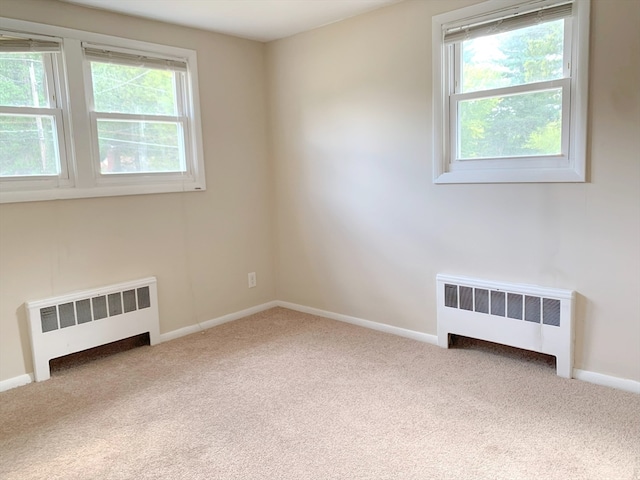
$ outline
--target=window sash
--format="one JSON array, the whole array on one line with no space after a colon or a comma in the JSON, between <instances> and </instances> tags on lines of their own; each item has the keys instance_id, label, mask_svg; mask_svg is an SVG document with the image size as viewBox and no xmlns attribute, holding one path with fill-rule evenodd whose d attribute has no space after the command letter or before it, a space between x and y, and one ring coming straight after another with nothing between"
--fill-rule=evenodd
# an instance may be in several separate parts
<instances>
[{"instance_id":1,"label":"window sash","mask_svg":"<svg viewBox=\"0 0 640 480\"><path fill-rule=\"evenodd\" d=\"M448 94L458 94L462 91L463 85L462 73L463 69L462 63L463 59L461 44L465 39L446 46L446 50L447 66L446 70L450 80ZM572 75L572 52L571 48L572 28L572 23L570 18L565 18L564 25L563 52L563 78L570 78ZM537 82L520 84L521 86L532 85ZM478 90L474 92L487 92L491 90ZM525 28L532 25L525 25L517 28ZM515 87L520 85L513 85Z\"/></svg>"},{"instance_id":2,"label":"window sash","mask_svg":"<svg viewBox=\"0 0 640 480\"><path fill-rule=\"evenodd\" d=\"M553 6L549 10L557 12L557 17L548 21L564 18L563 59L563 74L565 78L462 93L462 54L461 43L466 40L483 36L479 35L468 38L466 36L444 46L446 54L445 67L447 82L448 108L445 113L445 119L448 123L448 138L445 144L445 155L449 171L512 167L512 163L515 159L522 168L551 168L566 167L569 158L572 72L571 49L572 27L571 17L566 15L567 7L570 15L572 11L572 3ZM522 93L532 93L562 87L561 146L561 153L557 155L542 155L476 158L472 159L461 158L459 150L459 124L458 109L460 102L500 96L507 96ZM534 12L524 10L527 23L509 18L509 30L521 29L536 24L535 20L530 21ZM483 22L480 26L484 28L487 24ZM488 34L503 33L495 31ZM466 24L471 21L466 19Z\"/></svg>"},{"instance_id":3,"label":"window sash","mask_svg":"<svg viewBox=\"0 0 640 480\"><path fill-rule=\"evenodd\" d=\"M560 79L532 84L515 86L477 92L450 95L448 115L449 119L449 166L452 171L479 168L503 168L506 164L516 160L524 167L555 167L566 166L569 158L569 145L571 101L571 78ZM460 158L459 145L459 120L458 109L460 102L464 101L526 93L540 92L558 88L562 88L561 144L561 153L557 155L538 155L524 156L490 157L467 159Z\"/></svg>"},{"instance_id":4,"label":"window sash","mask_svg":"<svg viewBox=\"0 0 640 480\"><path fill-rule=\"evenodd\" d=\"M0 113L15 116L35 117L40 116L51 117L54 123L57 146L57 158L58 156L57 174L41 175L0 176L0 183L3 183L5 187L13 183L22 181L32 183L40 181L46 181L51 182L52 180L61 181L69 180L69 171L66 154L63 115L63 110L59 108L43 108L21 107L0 107ZM23 188L25 183L17 183ZM39 140L34 138L34 143Z\"/></svg>"},{"instance_id":5,"label":"window sash","mask_svg":"<svg viewBox=\"0 0 640 480\"><path fill-rule=\"evenodd\" d=\"M42 53L44 73L45 75L45 91L49 107L54 108L59 107L61 104L56 93L58 85L56 72L59 71L57 62L59 62L58 57L51 52L43 52L32 50L12 50L0 48L0 53L10 52L13 53L17 52L38 53ZM41 108L39 107L21 106L15 108ZM0 106L3 108L11 108L8 106Z\"/></svg>"},{"instance_id":6,"label":"window sash","mask_svg":"<svg viewBox=\"0 0 640 480\"><path fill-rule=\"evenodd\" d=\"M91 129L93 137L93 154L97 177L99 183L118 183L128 178L134 182L140 181L140 178L156 181L159 177L169 181L173 180L180 181L194 177L190 160L191 156L190 144L189 119L185 116L178 117L174 116L149 115L93 112L90 112ZM98 120L118 120L136 122L159 122L179 125L178 147L182 152L184 170L178 170L162 172L124 172L102 173L99 165L101 161L100 154L98 132Z\"/></svg>"},{"instance_id":7,"label":"window sash","mask_svg":"<svg viewBox=\"0 0 640 480\"><path fill-rule=\"evenodd\" d=\"M181 118L187 116L188 96L188 90L187 73L179 70L173 70L174 80L174 89L177 115L170 118ZM91 63L93 59L85 57L87 65L87 72L85 76L85 87L89 102L89 107L91 112L101 112L105 114L116 114L113 112L103 112L95 109L95 101L93 84ZM118 65L145 67L145 65L133 64L118 62L113 60L108 63ZM136 115L138 114L123 112L124 115ZM144 114L145 116L154 117L154 114ZM103 63L105 63L101 60L95 60ZM156 67L148 67L151 68L158 68Z\"/></svg>"}]
</instances>

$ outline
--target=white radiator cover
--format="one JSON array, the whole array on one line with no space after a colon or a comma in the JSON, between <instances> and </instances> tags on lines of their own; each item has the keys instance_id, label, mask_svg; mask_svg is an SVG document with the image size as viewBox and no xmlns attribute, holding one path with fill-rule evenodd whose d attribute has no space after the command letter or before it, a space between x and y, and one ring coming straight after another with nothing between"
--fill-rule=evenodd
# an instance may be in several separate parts
<instances>
[{"instance_id":1,"label":"white radiator cover","mask_svg":"<svg viewBox=\"0 0 640 480\"><path fill-rule=\"evenodd\" d=\"M438 342L441 347L449 348L449 334L454 334L493 342L551 355L556 357L557 375L571 379L573 368L574 324L575 293L569 290L491 281L459 276L454 276L438 274L437 279L437 318Z\"/></svg>"},{"instance_id":2,"label":"white radiator cover","mask_svg":"<svg viewBox=\"0 0 640 480\"><path fill-rule=\"evenodd\" d=\"M49 360L148 332L151 346L159 343L159 319L156 277L149 277L143 279L111 285L95 289L81 291L26 303L26 308L30 330L35 382L50 379Z\"/></svg>"}]
</instances>

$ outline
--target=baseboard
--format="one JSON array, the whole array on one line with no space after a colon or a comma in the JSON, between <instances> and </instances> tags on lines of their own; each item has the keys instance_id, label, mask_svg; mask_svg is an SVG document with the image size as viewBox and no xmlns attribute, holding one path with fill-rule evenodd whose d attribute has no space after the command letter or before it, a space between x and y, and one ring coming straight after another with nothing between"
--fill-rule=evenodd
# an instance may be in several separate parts
<instances>
[{"instance_id":1,"label":"baseboard","mask_svg":"<svg viewBox=\"0 0 640 480\"><path fill-rule=\"evenodd\" d=\"M253 307L209 320L201 323L165 333L160 335L160 341L165 342L207 329L276 307L281 307L327 318L375 330L400 336L435 345L438 345L437 336L397 327L372 321L305 306L283 301L272 301ZM634 393L640 394L640 382L574 368L572 376L576 379L599 385L618 389ZM0 393L33 382L33 374L25 374L0 381Z\"/></svg>"},{"instance_id":2,"label":"baseboard","mask_svg":"<svg viewBox=\"0 0 640 480\"><path fill-rule=\"evenodd\" d=\"M610 387L638 394L640 394L640 382L628 379L624 379L594 372L577 369L573 369L573 377L576 379L603 386Z\"/></svg>"},{"instance_id":3,"label":"baseboard","mask_svg":"<svg viewBox=\"0 0 640 480\"><path fill-rule=\"evenodd\" d=\"M6 380L0 381L0 392L8 390L28 384L33 382L33 374L24 374L14 377L10 378Z\"/></svg>"},{"instance_id":4,"label":"baseboard","mask_svg":"<svg viewBox=\"0 0 640 480\"><path fill-rule=\"evenodd\" d=\"M160 342L168 341L207 329L257 313L279 306L277 302L272 301L253 307L212 319L201 323L165 333L160 335ZM21 375L0 381L0 392L8 390L28 384L34 381L33 373Z\"/></svg>"},{"instance_id":5,"label":"baseboard","mask_svg":"<svg viewBox=\"0 0 640 480\"><path fill-rule=\"evenodd\" d=\"M409 338L438 346L438 340L437 335L432 335L405 329L358 318L327 311L283 301L276 301L277 306L315 315L364 327ZM638 394L640 394L640 382L573 368L573 378L595 384L618 389Z\"/></svg>"},{"instance_id":6,"label":"baseboard","mask_svg":"<svg viewBox=\"0 0 640 480\"><path fill-rule=\"evenodd\" d=\"M301 312L319 316L371 329L400 336L426 343L437 345L438 341L437 336L406 329L359 318L336 313L287 302L277 301L277 305L281 307Z\"/></svg>"},{"instance_id":7,"label":"baseboard","mask_svg":"<svg viewBox=\"0 0 640 480\"><path fill-rule=\"evenodd\" d=\"M272 301L253 307L202 322L198 324L171 331L160 335L160 342L170 341L187 335L195 333L254 314L279 306L277 301Z\"/></svg>"}]
</instances>

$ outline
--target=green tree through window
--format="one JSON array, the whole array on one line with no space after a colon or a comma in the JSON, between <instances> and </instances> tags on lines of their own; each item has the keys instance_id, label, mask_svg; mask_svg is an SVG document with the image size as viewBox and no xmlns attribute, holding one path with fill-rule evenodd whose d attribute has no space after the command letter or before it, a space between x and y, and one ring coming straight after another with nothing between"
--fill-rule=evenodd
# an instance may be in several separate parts
<instances>
[{"instance_id":1,"label":"green tree through window","mask_svg":"<svg viewBox=\"0 0 640 480\"><path fill-rule=\"evenodd\" d=\"M556 88L535 92L528 92L459 101L459 154L461 159L530 156L535 155L552 155L561 153L561 142L562 88ZM462 42L462 93L475 92L559 79L563 76L563 56L564 20L558 20L500 34L470 40Z\"/></svg>"}]
</instances>

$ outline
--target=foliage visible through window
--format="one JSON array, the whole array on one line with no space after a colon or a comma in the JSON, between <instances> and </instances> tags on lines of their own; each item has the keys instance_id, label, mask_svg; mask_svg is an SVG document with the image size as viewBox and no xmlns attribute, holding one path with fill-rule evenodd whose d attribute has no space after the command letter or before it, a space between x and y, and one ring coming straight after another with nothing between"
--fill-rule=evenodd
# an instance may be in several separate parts
<instances>
[{"instance_id":1,"label":"foliage visible through window","mask_svg":"<svg viewBox=\"0 0 640 480\"><path fill-rule=\"evenodd\" d=\"M433 129L434 181L440 183L575 182L585 182L586 167L589 22L590 0L489 0L432 17L434 120Z\"/></svg>"},{"instance_id":2,"label":"foliage visible through window","mask_svg":"<svg viewBox=\"0 0 640 480\"><path fill-rule=\"evenodd\" d=\"M102 174L130 173L185 172L184 139L183 123L180 118L181 102L177 87L181 82L182 72L113 63L91 61L94 107L100 159L100 170Z\"/></svg>"},{"instance_id":3,"label":"foliage visible through window","mask_svg":"<svg viewBox=\"0 0 640 480\"><path fill-rule=\"evenodd\" d=\"M50 66L50 54L44 53L14 52L0 52L0 177L35 176L57 175L60 170L60 159L58 146L56 117L52 110L50 91L47 79L47 70Z\"/></svg>"},{"instance_id":4,"label":"foliage visible through window","mask_svg":"<svg viewBox=\"0 0 640 480\"><path fill-rule=\"evenodd\" d=\"M539 91L510 94L506 92L477 99L461 100L458 105L459 125L459 146L458 159L468 159L545 155L557 155L561 153L562 118L562 88L550 88ZM546 82L563 78L564 20L557 20L500 34L481 37L461 42L462 60L460 93L487 92L496 89Z\"/></svg>"}]
</instances>

